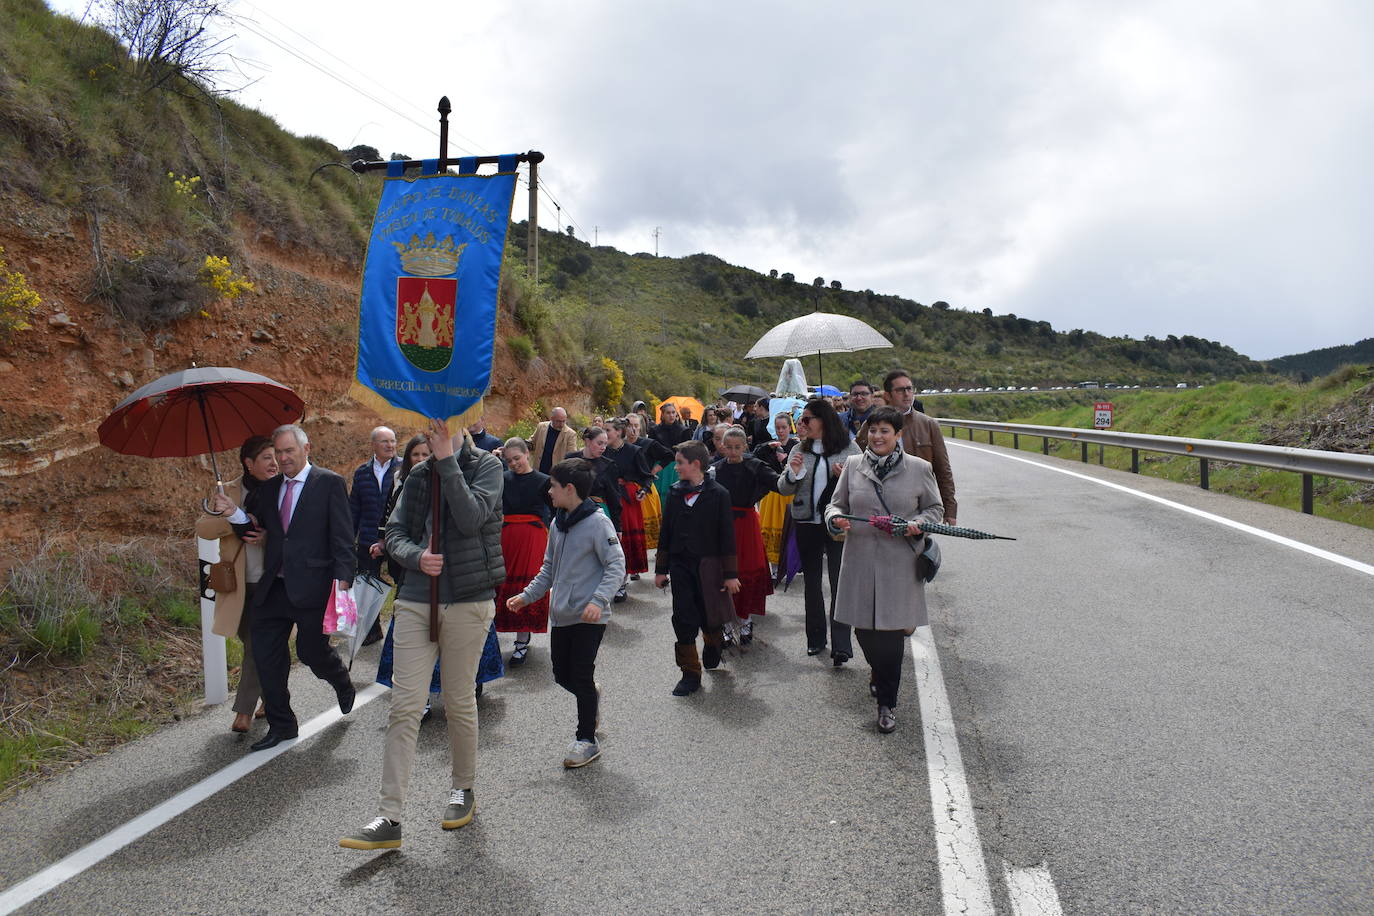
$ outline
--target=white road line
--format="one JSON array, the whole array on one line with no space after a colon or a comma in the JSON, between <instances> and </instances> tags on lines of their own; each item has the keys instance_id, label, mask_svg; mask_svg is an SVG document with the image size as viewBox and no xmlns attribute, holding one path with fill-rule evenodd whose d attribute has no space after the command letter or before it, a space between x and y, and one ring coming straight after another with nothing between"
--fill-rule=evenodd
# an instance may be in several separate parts
<instances>
[{"instance_id":1,"label":"white road line","mask_svg":"<svg viewBox=\"0 0 1374 916\"><path fill-rule=\"evenodd\" d=\"M1129 487L1023 457L1008 454L990 449L957 442L951 438L947 443L1033 466L1039 468L1073 477L1139 497L1270 541L1346 567L1360 573L1374 576L1374 566L1259 528Z\"/></svg>"},{"instance_id":2,"label":"white road line","mask_svg":"<svg viewBox=\"0 0 1374 916\"><path fill-rule=\"evenodd\" d=\"M918 628L916 635L909 640L913 657L929 776L943 905L946 916L995 916L987 870L938 655L929 626Z\"/></svg>"},{"instance_id":3,"label":"white road line","mask_svg":"<svg viewBox=\"0 0 1374 916\"><path fill-rule=\"evenodd\" d=\"M311 719L300 729L298 738L266 751L252 753L214 773L0 894L0 914L9 914L91 867L300 744L342 719L343 715L336 707ZM358 690L354 707L355 712L388 689L379 683Z\"/></svg>"},{"instance_id":4,"label":"white road line","mask_svg":"<svg viewBox=\"0 0 1374 916\"><path fill-rule=\"evenodd\" d=\"M1015 916L1063 916L1056 888L1047 866L1043 863L1031 868L1017 868L1004 861L1003 871L1010 899Z\"/></svg>"}]
</instances>

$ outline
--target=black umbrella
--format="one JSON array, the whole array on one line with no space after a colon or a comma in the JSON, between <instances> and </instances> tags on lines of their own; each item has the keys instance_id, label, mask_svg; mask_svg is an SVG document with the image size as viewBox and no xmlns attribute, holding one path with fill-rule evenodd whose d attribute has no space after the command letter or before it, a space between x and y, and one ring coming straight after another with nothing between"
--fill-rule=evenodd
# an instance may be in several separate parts
<instances>
[{"instance_id":1,"label":"black umbrella","mask_svg":"<svg viewBox=\"0 0 1374 916\"><path fill-rule=\"evenodd\" d=\"M769 392L757 386L741 384L728 389L721 392L721 396L731 400L747 402L769 397Z\"/></svg>"}]
</instances>

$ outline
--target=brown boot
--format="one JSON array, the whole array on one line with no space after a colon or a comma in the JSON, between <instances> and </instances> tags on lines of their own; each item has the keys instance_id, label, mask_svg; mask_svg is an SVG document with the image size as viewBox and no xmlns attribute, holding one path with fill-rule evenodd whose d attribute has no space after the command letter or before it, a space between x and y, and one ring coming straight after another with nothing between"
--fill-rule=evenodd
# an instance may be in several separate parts
<instances>
[{"instance_id":1,"label":"brown boot","mask_svg":"<svg viewBox=\"0 0 1374 916\"><path fill-rule=\"evenodd\" d=\"M672 695L681 697L686 696L697 691L701 684L701 673L702 669L695 642L685 644L681 643L675 643L675 654L676 662L682 673L682 678L672 690Z\"/></svg>"}]
</instances>

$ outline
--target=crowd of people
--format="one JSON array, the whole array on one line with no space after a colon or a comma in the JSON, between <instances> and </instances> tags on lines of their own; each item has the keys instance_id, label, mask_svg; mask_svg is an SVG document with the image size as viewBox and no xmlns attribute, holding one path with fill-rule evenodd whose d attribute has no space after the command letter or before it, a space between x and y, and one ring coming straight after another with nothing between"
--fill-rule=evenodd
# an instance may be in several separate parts
<instances>
[{"instance_id":1,"label":"crowd of people","mask_svg":"<svg viewBox=\"0 0 1374 916\"><path fill-rule=\"evenodd\" d=\"M532 635L548 633L553 680L576 698L576 727L563 766L579 768L599 757L596 657L614 606L628 599L631 582L652 571L654 586L670 591L676 697L700 691L703 670L718 667L727 648L749 646L775 587L803 576L806 652L840 667L853 660L855 640L868 664L878 732L893 732L905 638L926 621L924 582L918 568L925 523L956 520L954 481L939 425L924 414L907 371L892 370L878 389L861 379L841 398L810 397L800 409L769 410L770 399L709 405L699 420L672 402L661 404L656 421L642 401L623 416L597 417L578 431L563 408L554 408L529 438L498 439L479 420L456 437L437 419L398 450L398 436L386 426L371 431L371 456L353 472L352 482L311 463L309 436L295 424L246 441L240 451L243 476L225 486L196 525L199 536L220 539L221 559L233 564L240 588L217 593L214 632L242 639L244 657L231 728L248 733L255 713L269 726L252 750L268 749L299 734L288 688L292 628L299 660L334 688L342 713L352 709L356 689L321 625L330 595L364 574L395 587L389 626L369 633L368 642L384 640L376 680L393 688L376 817L339 843L355 850L399 847L404 800L421 726L441 695L450 743L452 787L440 825L451 830L471 822L476 808L477 699L484 684L527 662ZM514 634L510 655L503 659L498 633Z\"/></svg>"}]
</instances>

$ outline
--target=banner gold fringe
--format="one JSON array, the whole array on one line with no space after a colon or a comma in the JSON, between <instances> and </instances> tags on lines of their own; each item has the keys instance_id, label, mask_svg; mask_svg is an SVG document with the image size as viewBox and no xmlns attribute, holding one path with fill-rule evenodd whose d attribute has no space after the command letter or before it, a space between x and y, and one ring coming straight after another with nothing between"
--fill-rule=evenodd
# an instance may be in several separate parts
<instances>
[{"instance_id":1,"label":"banner gold fringe","mask_svg":"<svg viewBox=\"0 0 1374 916\"><path fill-rule=\"evenodd\" d=\"M371 409L387 422L403 428L413 428L421 432L429 427L430 419L419 413L395 407L378 394L354 379L351 384L349 395L358 403ZM446 425L451 435L457 435L465 431L467 427L482 417L484 412L484 399L480 399L463 413L446 418Z\"/></svg>"}]
</instances>

